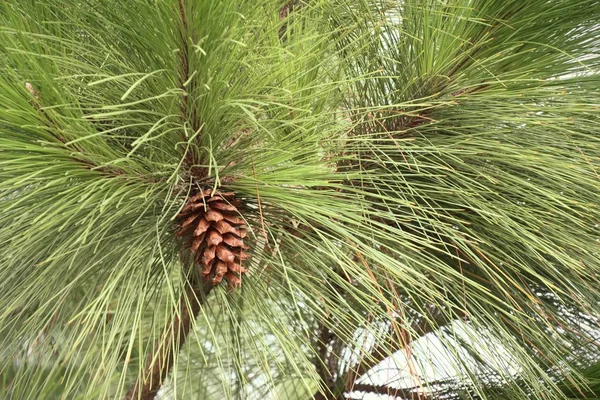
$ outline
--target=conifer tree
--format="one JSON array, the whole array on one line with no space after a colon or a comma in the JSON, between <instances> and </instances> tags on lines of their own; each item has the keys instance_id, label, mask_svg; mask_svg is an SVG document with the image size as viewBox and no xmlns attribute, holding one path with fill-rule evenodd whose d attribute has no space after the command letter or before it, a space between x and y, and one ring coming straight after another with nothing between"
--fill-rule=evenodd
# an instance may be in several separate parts
<instances>
[{"instance_id":1,"label":"conifer tree","mask_svg":"<svg viewBox=\"0 0 600 400\"><path fill-rule=\"evenodd\" d=\"M600 1L591 0L7 0L0 3L0 395L1 399L374 399L544 399L593 398L599 381L600 165Z\"/></svg>"}]
</instances>

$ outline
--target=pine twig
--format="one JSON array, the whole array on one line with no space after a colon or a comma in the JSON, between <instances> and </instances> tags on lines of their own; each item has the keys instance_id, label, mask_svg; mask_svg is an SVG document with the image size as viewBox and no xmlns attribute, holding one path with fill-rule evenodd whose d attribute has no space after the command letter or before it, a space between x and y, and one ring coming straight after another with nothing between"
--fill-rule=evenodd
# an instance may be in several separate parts
<instances>
[{"instance_id":1,"label":"pine twig","mask_svg":"<svg viewBox=\"0 0 600 400\"><path fill-rule=\"evenodd\" d=\"M188 281L188 286L180 298L177 311L173 316L159 341L155 345L152 353L148 355L145 368L140 373L136 381L131 387L126 395L124 400L153 400L163 384L173 365L178 352L185 342L195 319L199 312L202 305L213 287L212 283L203 281L195 283Z\"/></svg>"},{"instance_id":2,"label":"pine twig","mask_svg":"<svg viewBox=\"0 0 600 400\"><path fill-rule=\"evenodd\" d=\"M370 393L384 395L388 396L388 398L403 399L424 399L420 393L410 390L395 388L389 386L383 385L361 384L356 384L352 391Z\"/></svg>"}]
</instances>

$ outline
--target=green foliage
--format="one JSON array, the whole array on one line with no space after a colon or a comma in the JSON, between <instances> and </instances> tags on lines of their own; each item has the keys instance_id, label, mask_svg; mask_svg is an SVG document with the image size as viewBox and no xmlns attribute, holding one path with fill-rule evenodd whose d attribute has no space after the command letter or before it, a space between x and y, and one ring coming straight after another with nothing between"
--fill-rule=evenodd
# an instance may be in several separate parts
<instances>
[{"instance_id":1,"label":"green foliage","mask_svg":"<svg viewBox=\"0 0 600 400\"><path fill-rule=\"evenodd\" d=\"M25 0L0 3L0 292L0 395L9 398L121 398L145 367L145 359L175 313L190 267L176 233L176 217L194 186L234 191L243 202L241 212L250 226L250 270L238 292L216 287L203 305L162 393L163 398L306 399L319 391L334 399L356 398L355 384L368 389L366 372L392 353L402 350L413 383L403 389L433 397L506 398L562 399L586 393L598 381L587 367L596 364L600 265L600 3L595 0L322 0L318 1L54 0ZM422 336L434 337L450 356L442 362L416 349ZM433 377L426 371L446 368L451 376Z\"/></svg>"}]
</instances>

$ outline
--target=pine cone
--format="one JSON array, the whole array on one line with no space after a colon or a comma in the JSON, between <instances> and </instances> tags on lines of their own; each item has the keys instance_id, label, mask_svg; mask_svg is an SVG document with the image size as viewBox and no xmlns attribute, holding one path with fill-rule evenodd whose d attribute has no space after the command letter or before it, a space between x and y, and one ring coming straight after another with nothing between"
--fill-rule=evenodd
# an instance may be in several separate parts
<instances>
[{"instance_id":1,"label":"pine cone","mask_svg":"<svg viewBox=\"0 0 600 400\"><path fill-rule=\"evenodd\" d=\"M224 277L232 288L241 285L241 275L247 271L241 264L249 256L242 251L247 249L243 242L247 232L246 223L239 213L238 208L242 202L235 199L234 193L216 191L211 197L211 190L205 190L191 196L179 215L181 227L176 236L188 238L189 251L193 252L196 265L200 268L202 276L207 280L212 279L213 285L218 285Z\"/></svg>"}]
</instances>

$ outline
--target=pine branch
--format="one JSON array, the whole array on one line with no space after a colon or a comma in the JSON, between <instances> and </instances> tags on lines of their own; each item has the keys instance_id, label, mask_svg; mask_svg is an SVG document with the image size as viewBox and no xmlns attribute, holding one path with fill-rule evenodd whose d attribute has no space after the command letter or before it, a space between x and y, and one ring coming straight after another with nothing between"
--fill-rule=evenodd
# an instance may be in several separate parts
<instances>
[{"instance_id":1,"label":"pine branch","mask_svg":"<svg viewBox=\"0 0 600 400\"><path fill-rule=\"evenodd\" d=\"M344 400L342 387L335 386L340 382L334 378L338 374L339 364L338 362L341 343L338 337L322 322L317 330L318 336L317 353L314 364L321 381L325 384L328 392L319 392L314 395L313 400L325 400L327 399Z\"/></svg>"},{"instance_id":2,"label":"pine branch","mask_svg":"<svg viewBox=\"0 0 600 400\"><path fill-rule=\"evenodd\" d=\"M279 15L279 19L283 24L280 29L279 32L279 39L283 39L286 33L287 29L287 23L283 21L288 17L289 13L293 10L294 2L293 0L292 1L288 1L280 10Z\"/></svg>"},{"instance_id":3,"label":"pine branch","mask_svg":"<svg viewBox=\"0 0 600 400\"><path fill-rule=\"evenodd\" d=\"M283 40L288 28L288 23L285 21L292 12L296 12L306 6L306 2L302 2L295 0L290 0L285 3L282 7L279 12L279 19L283 24L279 31L279 39Z\"/></svg>"},{"instance_id":4,"label":"pine branch","mask_svg":"<svg viewBox=\"0 0 600 400\"><path fill-rule=\"evenodd\" d=\"M125 400L153 400L162 386L174 363L176 355L185 342L195 319L197 316L204 301L214 286L210 282L202 281L196 283L188 281L189 286L180 298L178 306L163 335L155 346L153 352L148 355L145 368L140 373L136 381L125 396Z\"/></svg>"},{"instance_id":5,"label":"pine branch","mask_svg":"<svg viewBox=\"0 0 600 400\"><path fill-rule=\"evenodd\" d=\"M191 73L190 72L190 52L188 39L190 22L186 12L187 4L186 0L178 0L179 15L181 24L180 32L181 38L181 48L179 53L180 71L180 88L183 92L180 109L182 119L184 124L189 122L194 133L200 129L199 119L195 114L195 110L190 108L188 104L194 87L193 82L190 82ZM196 176L202 176L206 174L206 168L193 167L195 164L200 163L193 148L186 152L185 160L188 167L192 169L192 174ZM182 140L187 140L183 135Z\"/></svg>"},{"instance_id":6,"label":"pine branch","mask_svg":"<svg viewBox=\"0 0 600 400\"><path fill-rule=\"evenodd\" d=\"M70 155L76 162L81 163L86 169L95 170L107 176L112 176L123 175L123 172L114 166L99 165L85 158L86 150L78 144L68 145L69 139L61 134L61 127L56 116L52 110L45 110L44 106L41 102L41 97L39 93L30 82L25 82L25 89L30 93L31 97L30 103L41 117L40 122L48 127L50 135L59 142L62 147L77 150ZM149 180L153 179L143 178Z\"/></svg>"},{"instance_id":7,"label":"pine branch","mask_svg":"<svg viewBox=\"0 0 600 400\"><path fill-rule=\"evenodd\" d=\"M188 22L186 12L186 5L184 0L179 0L178 3L182 28L181 31L181 37L182 45L179 57L181 70L180 73L180 80L181 88L185 93L185 84L188 80L190 75L189 70L189 57L188 34ZM182 100L181 111L184 121L186 121L188 116L187 94L185 94Z\"/></svg>"},{"instance_id":8,"label":"pine branch","mask_svg":"<svg viewBox=\"0 0 600 400\"><path fill-rule=\"evenodd\" d=\"M442 324L449 322L444 319L444 315L440 313L434 317L434 323L430 320L426 319L412 324L410 333L407 331L402 333L403 340L397 340L397 335L390 331L390 338L394 338L394 340L390 339L386 340L373 348L368 356L363 358L354 369L356 378L358 378L366 373L371 369L394 353L400 350L413 341L440 328Z\"/></svg>"},{"instance_id":9,"label":"pine branch","mask_svg":"<svg viewBox=\"0 0 600 400\"><path fill-rule=\"evenodd\" d=\"M384 385L360 384L356 384L352 389L352 391L364 392L368 393L381 394L389 396L389 397L405 399L416 399L423 398L419 394L412 391L398 388L394 388Z\"/></svg>"},{"instance_id":10,"label":"pine branch","mask_svg":"<svg viewBox=\"0 0 600 400\"><path fill-rule=\"evenodd\" d=\"M323 380L327 383L329 392L334 393L343 387L347 391L370 391L358 388L366 385L355 384L355 381L392 354L400 350L410 342L438 329L443 325L451 322L446 319L444 313L437 313L430 319L426 319L412 324L411 333L405 331L402 336L404 340L394 340L388 339L373 348L367 356L363 357L361 361L347 372L340 375L336 380ZM328 399L325 395L318 393L312 399L317 400ZM392 329L389 334L391 339L397 337Z\"/></svg>"}]
</instances>

